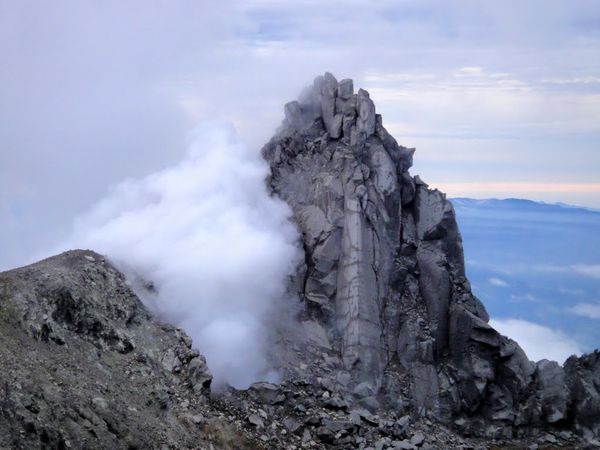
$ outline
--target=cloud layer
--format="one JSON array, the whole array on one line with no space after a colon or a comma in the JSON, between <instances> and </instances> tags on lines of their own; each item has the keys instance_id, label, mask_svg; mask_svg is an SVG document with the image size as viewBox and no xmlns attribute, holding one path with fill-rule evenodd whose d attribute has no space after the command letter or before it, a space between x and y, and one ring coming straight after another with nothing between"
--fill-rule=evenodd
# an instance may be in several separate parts
<instances>
[{"instance_id":1,"label":"cloud layer","mask_svg":"<svg viewBox=\"0 0 600 450\"><path fill-rule=\"evenodd\" d=\"M579 303L568 310L574 314L591 319L600 319L600 303Z\"/></svg>"},{"instance_id":2,"label":"cloud layer","mask_svg":"<svg viewBox=\"0 0 600 450\"><path fill-rule=\"evenodd\" d=\"M90 248L106 254L124 269L146 303L163 318L181 326L192 336L195 346L205 355L217 381L240 387L269 376L263 347L270 315L277 315L281 306L289 309L294 306L285 294L286 276L293 268L297 256L296 229L289 220L290 210L282 201L268 195L265 182L267 167L258 154L235 140L232 129L226 125L210 123L195 129L187 155L183 161L171 167L138 179L130 179L116 186L86 214L77 220L74 233L62 248ZM156 293L145 291L137 277L153 283Z\"/></svg>"},{"instance_id":3,"label":"cloud layer","mask_svg":"<svg viewBox=\"0 0 600 450\"><path fill-rule=\"evenodd\" d=\"M517 200L488 200L452 199L463 239L468 277L475 292L484 302L492 318L516 318L542 326L549 330L559 330L586 353L600 346L598 293L600 282L598 275L600 256L596 250L600 244L600 212L587 209ZM549 358L553 351L553 346L540 346L538 354Z\"/></svg>"},{"instance_id":4,"label":"cloud layer","mask_svg":"<svg viewBox=\"0 0 600 450\"><path fill-rule=\"evenodd\" d=\"M415 172L433 185L444 183L452 196L466 191L453 182L469 187L468 196L488 195L481 183L502 183L499 196L526 196L600 206L598 192L600 121L599 2L583 0L572 4L557 0L522 2L510 0L495 4L461 0L449 4L439 0L413 1L333 1L321 4L306 0L280 2L260 0L215 2L184 0L173 2L114 1L43 3L27 0L0 2L0 49L4 68L0 75L0 146L0 248L0 269L31 261L34 251L64 236L67 224L101 196L107 187L128 176L139 177L180 160L183 138L192 123L217 118L232 121L245 142L256 148L268 138L282 116L281 108L314 76L329 69L339 77L351 77L370 91L387 126L405 146L417 147ZM551 183L565 188L559 192L538 189ZM535 192L518 182L535 183ZM573 192L574 185L586 187L586 192Z\"/></svg>"},{"instance_id":5,"label":"cloud layer","mask_svg":"<svg viewBox=\"0 0 600 450\"><path fill-rule=\"evenodd\" d=\"M518 342L531 361L537 361L544 359L554 360L561 364L570 356L574 354L581 355L582 351L579 344L573 339L567 336L562 331L549 328L529 321L516 319L492 319L489 323L501 333Z\"/></svg>"}]
</instances>

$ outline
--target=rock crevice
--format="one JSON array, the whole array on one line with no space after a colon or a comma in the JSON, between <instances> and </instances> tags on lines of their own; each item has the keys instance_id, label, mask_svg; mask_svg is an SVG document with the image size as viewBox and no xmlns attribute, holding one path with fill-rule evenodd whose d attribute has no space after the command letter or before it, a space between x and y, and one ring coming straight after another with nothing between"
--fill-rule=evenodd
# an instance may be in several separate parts
<instances>
[{"instance_id":1,"label":"rock crevice","mask_svg":"<svg viewBox=\"0 0 600 450\"><path fill-rule=\"evenodd\" d=\"M455 425L465 432L492 437L516 435L529 427L556 424L567 419L586 432L598 433L598 422L592 426L577 402L596 388L584 380L597 375L598 366L592 371L576 368L583 360L572 360L564 369L555 363L531 363L517 343L501 335L488 324L489 317L482 303L474 296L465 274L462 241L452 205L443 194L409 173L415 150L402 146L388 133L367 91L360 89L355 94L352 80L338 81L328 72L304 91L299 100L286 104L284 120L276 135L261 150L272 168L268 181L271 191L286 201L291 207L300 230L307 264L299 268L296 277L303 279L299 295L312 314L303 318L317 323L305 329L321 328L330 337L322 350L336 361L335 370L349 372L354 384L369 383L385 405L409 405L416 413Z\"/></svg>"}]
</instances>

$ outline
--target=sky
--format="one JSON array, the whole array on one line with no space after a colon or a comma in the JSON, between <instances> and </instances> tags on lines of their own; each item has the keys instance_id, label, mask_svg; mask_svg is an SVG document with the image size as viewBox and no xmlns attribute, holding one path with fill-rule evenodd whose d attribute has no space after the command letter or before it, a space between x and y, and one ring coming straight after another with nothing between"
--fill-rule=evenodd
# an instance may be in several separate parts
<instances>
[{"instance_id":1,"label":"sky","mask_svg":"<svg viewBox=\"0 0 600 450\"><path fill-rule=\"evenodd\" d=\"M530 358L536 361L543 358L554 359L561 363L572 354L580 354L600 347L600 211L514 199L498 200L480 200L457 198L452 200L463 239L467 274L474 292L484 303L492 318L492 325L521 344Z\"/></svg>"},{"instance_id":2,"label":"sky","mask_svg":"<svg viewBox=\"0 0 600 450\"><path fill-rule=\"evenodd\" d=\"M252 0L235 2L186 0L154 1L58 1L49 2L0 0L0 270L31 262L73 237L76 220L85 215L126 180L137 182L186 160L192 134L199 124L217 120L231 124L239 141L256 154L281 121L283 106L317 75L329 70L340 79L353 77L356 86L368 89L386 126L402 145L417 148L413 173L454 197L516 197L600 208L600 5L596 0L565 1L547 0L487 2L460 0L386 1L296 1Z\"/></svg>"},{"instance_id":3,"label":"sky","mask_svg":"<svg viewBox=\"0 0 600 450\"><path fill-rule=\"evenodd\" d=\"M58 1L50 3L0 0L0 181L1 247L0 268L22 263L43 245L69 234L69 224L118 181L156 171L183 158L189 131L205 119L231 121L242 141L258 151L282 119L282 106L322 72L331 71L339 78L349 77L370 91L385 124L402 145L417 148L413 172L453 196L484 197L520 197L600 207L600 4L595 1L393 1L195 1Z\"/></svg>"}]
</instances>

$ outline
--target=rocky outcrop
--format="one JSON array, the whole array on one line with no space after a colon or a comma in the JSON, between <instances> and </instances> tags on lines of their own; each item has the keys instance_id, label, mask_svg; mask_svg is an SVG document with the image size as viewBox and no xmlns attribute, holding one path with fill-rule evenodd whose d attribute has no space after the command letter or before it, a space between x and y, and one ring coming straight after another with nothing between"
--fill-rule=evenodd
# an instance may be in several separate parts
<instances>
[{"instance_id":1,"label":"rocky outcrop","mask_svg":"<svg viewBox=\"0 0 600 450\"><path fill-rule=\"evenodd\" d=\"M552 362L531 363L517 343L501 335L488 324L489 317L482 303L473 295L465 273L461 238L452 206L444 194L409 174L414 150L402 146L387 132L367 91L360 89L355 94L352 80L338 81L328 73L315 79L299 100L286 105L284 121L274 138L263 147L263 155L270 165L269 188L290 205L302 235L305 258L292 283L304 305L300 319L305 331L294 338L309 342L301 351L304 362L323 361L312 366L349 377L351 392L354 387L361 393L356 397L372 410L382 407L411 412L455 426L460 432L491 437L507 437L526 434L545 426L565 426L575 420L590 436L595 435L600 416L584 412L597 407L597 364L588 357L567 363L566 370ZM297 353L289 356L287 366L292 374L298 365Z\"/></svg>"},{"instance_id":2,"label":"rocky outcrop","mask_svg":"<svg viewBox=\"0 0 600 450\"><path fill-rule=\"evenodd\" d=\"M598 438L600 435L600 351L597 350L592 353L578 358L572 355L564 364L566 383L568 387L567 402L569 402L570 410L568 413L568 418L573 421L574 426L577 431L588 439Z\"/></svg>"},{"instance_id":3,"label":"rocky outcrop","mask_svg":"<svg viewBox=\"0 0 600 450\"><path fill-rule=\"evenodd\" d=\"M218 448L257 448L253 445L244 446L245 439L226 423L212 420L213 413L207 398L212 377L202 356L191 348L191 339L181 330L170 325L158 323L146 309L125 282L125 277L102 256L89 251L71 251L23 268L0 273L0 448L28 449L39 448L56 449L79 448L128 449L209 447L216 439L209 439L207 429L222 429L222 433L237 437L235 447L220 444Z\"/></svg>"}]
</instances>

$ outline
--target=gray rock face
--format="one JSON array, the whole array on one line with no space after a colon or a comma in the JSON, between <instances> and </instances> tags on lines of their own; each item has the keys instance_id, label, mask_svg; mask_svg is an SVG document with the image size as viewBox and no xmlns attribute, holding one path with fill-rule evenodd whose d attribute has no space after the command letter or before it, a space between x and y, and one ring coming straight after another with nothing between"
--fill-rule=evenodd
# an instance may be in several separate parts
<instances>
[{"instance_id":1,"label":"gray rock face","mask_svg":"<svg viewBox=\"0 0 600 450\"><path fill-rule=\"evenodd\" d=\"M554 423L566 418L569 399L569 390L566 381L565 372L559 364L553 361L542 360L537 363L536 370L538 377L539 394L543 418L549 423Z\"/></svg>"},{"instance_id":2,"label":"gray rock face","mask_svg":"<svg viewBox=\"0 0 600 450\"><path fill-rule=\"evenodd\" d=\"M89 251L71 251L23 268L0 273L0 444L0 448L28 449L35 448L95 448L102 449L181 448L210 447L215 442L198 426L204 414L212 414L207 396L212 378L203 357L191 347L191 339L182 331L172 326L158 323L126 284L124 276L100 255ZM228 424L212 420L210 426L218 427L238 438L236 448L253 448Z\"/></svg>"},{"instance_id":3,"label":"gray rock face","mask_svg":"<svg viewBox=\"0 0 600 450\"><path fill-rule=\"evenodd\" d=\"M569 416L574 422L576 430L589 439L600 437L600 351L597 350L592 353L585 355L579 358L572 356L564 363L564 370L566 374L566 383L569 388L571 403L571 409L569 412Z\"/></svg>"},{"instance_id":4,"label":"gray rock face","mask_svg":"<svg viewBox=\"0 0 600 450\"><path fill-rule=\"evenodd\" d=\"M319 323L303 330L317 329L328 338L306 338L313 343L321 341L333 364L330 369L350 374L353 386L372 386L384 406L401 409L407 404L418 414L457 425L462 431L497 438L512 436L521 426L562 423L575 414L589 427L589 416L571 406L575 390L581 399L597 394L598 385L590 381L598 373L572 364L567 372L553 362L531 363L519 346L490 327L484 306L472 293L465 275L462 241L451 202L439 190L431 189L420 178L409 175L414 150L402 146L386 131L368 93L360 88L356 95L351 80L336 81L329 72L315 81L294 106L274 138L263 147L263 156L271 165L270 188L290 205L302 235L305 259L293 282L305 307L301 320Z\"/></svg>"}]
</instances>

